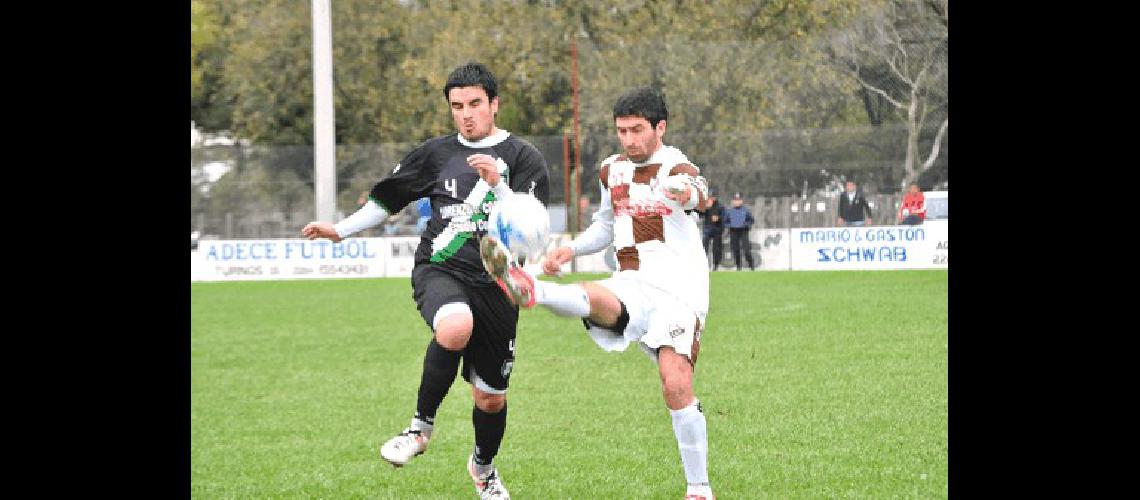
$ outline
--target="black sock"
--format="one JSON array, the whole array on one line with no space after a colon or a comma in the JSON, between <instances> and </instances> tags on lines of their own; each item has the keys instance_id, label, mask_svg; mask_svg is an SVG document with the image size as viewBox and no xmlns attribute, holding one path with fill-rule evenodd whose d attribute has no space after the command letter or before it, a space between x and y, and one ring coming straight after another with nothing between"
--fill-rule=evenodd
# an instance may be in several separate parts
<instances>
[{"instance_id":1,"label":"black sock","mask_svg":"<svg viewBox=\"0 0 1140 500\"><path fill-rule=\"evenodd\" d=\"M461 356L461 351L449 351L439 344L433 337L428 346L424 359L422 376L419 388L415 418L434 425L434 417L438 409L456 377Z\"/></svg>"},{"instance_id":2,"label":"black sock","mask_svg":"<svg viewBox=\"0 0 1140 500\"><path fill-rule=\"evenodd\" d=\"M507 413L507 406L505 402L502 410L496 413L487 413L477 407L473 407L472 419L474 428L476 446L475 453L475 462L482 465L490 464L497 454L505 432Z\"/></svg>"}]
</instances>

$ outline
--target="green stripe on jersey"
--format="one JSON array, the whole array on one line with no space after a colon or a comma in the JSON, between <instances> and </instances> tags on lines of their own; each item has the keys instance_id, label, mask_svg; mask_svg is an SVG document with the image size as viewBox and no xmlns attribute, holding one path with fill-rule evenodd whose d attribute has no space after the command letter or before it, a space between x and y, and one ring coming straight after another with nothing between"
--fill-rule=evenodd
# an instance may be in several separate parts
<instances>
[{"instance_id":1,"label":"green stripe on jersey","mask_svg":"<svg viewBox=\"0 0 1140 500\"><path fill-rule=\"evenodd\" d=\"M430 259L431 262L438 263L443 262L454 256L467 241L473 236L473 232L469 231L456 231L453 218L453 223L449 224L447 228L437 236L433 242L433 248L439 248L433 254ZM480 203L477 204L474 213L466 222L473 222L477 225L479 221L483 221L487 219L488 215L482 212L482 204L496 200L494 193L488 190ZM447 243L441 245L442 241L447 241Z\"/></svg>"}]
</instances>

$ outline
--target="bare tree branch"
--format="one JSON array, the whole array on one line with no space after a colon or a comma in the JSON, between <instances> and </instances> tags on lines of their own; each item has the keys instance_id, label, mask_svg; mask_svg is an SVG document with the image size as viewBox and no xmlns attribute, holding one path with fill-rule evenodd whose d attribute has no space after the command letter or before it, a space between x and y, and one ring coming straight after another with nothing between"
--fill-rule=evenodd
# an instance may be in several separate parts
<instances>
[{"instance_id":1,"label":"bare tree branch","mask_svg":"<svg viewBox=\"0 0 1140 500\"><path fill-rule=\"evenodd\" d=\"M898 78L912 87L916 86L914 81L909 78L900 70L896 66L893 61L893 58L886 58L886 62L892 71ZM898 46L901 47L901 44Z\"/></svg>"},{"instance_id":2,"label":"bare tree branch","mask_svg":"<svg viewBox=\"0 0 1140 500\"><path fill-rule=\"evenodd\" d=\"M897 101L884 91L873 86L868 83L862 78L856 69L855 76L856 78L863 87L882 96L886 99L893 105L900 109L906 109L907 106Z\"/></svg>"},{"instance_id":3,"label":"bare tree branch","mask_svg":"<svg viewBox=\"0 0 1140 500\"><path fill-rule=\"evenodd\" d=\"M929 169L933 164L937 157L941 145L942 139L948 127L948 119L944 119L935 138L931 153L927 160L923 164L923 170Z\"/></svg>"}]
</instances>

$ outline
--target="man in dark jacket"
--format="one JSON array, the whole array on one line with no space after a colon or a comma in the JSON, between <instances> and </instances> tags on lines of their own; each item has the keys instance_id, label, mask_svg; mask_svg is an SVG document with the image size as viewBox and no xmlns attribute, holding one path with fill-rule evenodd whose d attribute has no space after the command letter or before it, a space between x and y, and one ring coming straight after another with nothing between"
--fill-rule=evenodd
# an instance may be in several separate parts
<instances>
[{"instance_id":1,"label":"man in dark jacket","mask_svg":"<svg viewBox=\"0 0 1140 500\"><path fill-rule=\"evenodd\" d=\"M703 231L703 244L707 254L712 255L712 269L717 271L723 255L723 234L725 214L725 207L720 203L714 191L710 189L709 194L704 210L697 210L701 215Z\"/></svg>"},{"instance_id":2,"label":"man in dark jacket","mask_svg":"<svg viewBox=\"0 0 1140 500\"><path fill-rule=\"evenodd\" d=\"M870 225L872 222L872 215L871 210L862 190L857 189L857 184L853 181L846 182L846 192L840 195L838 207L838 217L837 224L840 226L859 226Z\"/></svg>"},{"instance_id":3,"label":"man in dark jacket","mask_svg":"<svg viewBox=\"0 0 1140 500\"><path fill-rule=\"evenodd\" d=\"M733 197L731 207L726 210L724 219L730 232L730 244L737 271L741 269L741 254L743 253L748 263L750 270L755 270L748 234L755 220L748 208L744 205L741 193L737 192Z\"/></svg>"}]
</instances>

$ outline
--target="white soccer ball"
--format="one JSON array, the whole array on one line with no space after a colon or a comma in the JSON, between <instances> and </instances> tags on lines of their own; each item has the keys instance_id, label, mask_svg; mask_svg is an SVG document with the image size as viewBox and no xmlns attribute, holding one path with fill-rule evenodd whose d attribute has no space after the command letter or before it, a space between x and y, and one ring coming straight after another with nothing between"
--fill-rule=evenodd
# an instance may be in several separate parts
<instances>
[{"instance_id":1,"label":"white soccer ball","mask_svg":"<svg viewBox=\"0 0 1140 500\"><path fill-rule=\"evenodd\" d=\"M545 207L534 195L526 193L516 193L496 201L488 217L487 236L491 236L503 243L516 259L524 258L529 262L537 261L544 255L549 235L550 218Z\"/></svg>"}]
</instances>

